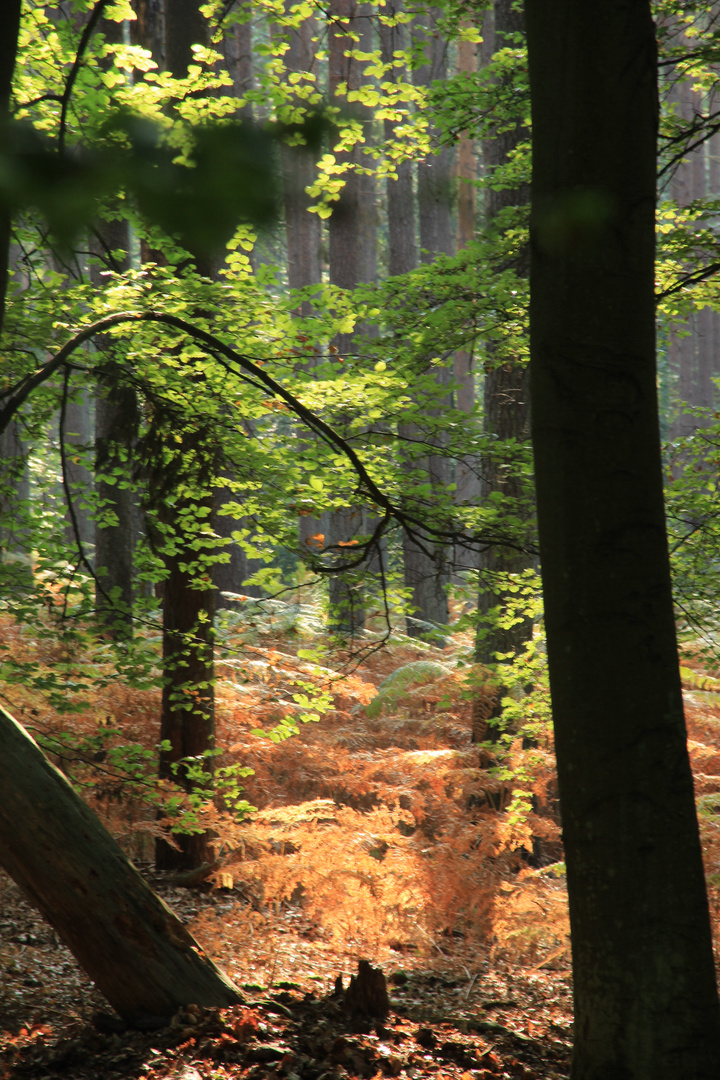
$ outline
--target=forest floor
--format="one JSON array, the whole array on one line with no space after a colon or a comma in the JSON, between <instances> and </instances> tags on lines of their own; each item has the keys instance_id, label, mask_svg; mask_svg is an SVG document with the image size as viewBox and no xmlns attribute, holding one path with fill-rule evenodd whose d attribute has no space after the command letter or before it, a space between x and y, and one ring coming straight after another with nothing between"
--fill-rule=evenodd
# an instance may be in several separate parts
<instances>
[{"instance_id":1,"label":"forest floor","mask_svg":"<svg viewBox=\"0 0 720 1080\"><path fill-rule=\"evenodd\" d=\"M37 736L72 731L72 750L57 762L68 771L155 888L244 994L247 1003L230 1010L181 1009L170 1027L148 1033L124 1029L51 929L5 876L0 878L0 1077L157 1079L342 1080L351 1077L462 1080L516 1077L539 1080L568 1077L572 1032L572 997L566 904L549 733L530 748L511 745L503 762L471 740L472 704L480 678L469 663L470 641L459 634L440 650L399 639L355 665L338 653L307 659L309 633L264 615L229 627L217 692L220 764L251 766L243 795L258 809L240 824L210 805L204 813L218 835L218 862L191 884L151 870L156 819L110 755L96 753L98 730L118 732L108 740L152 749L157 737L157 690L137 690L109 678L77 712L54 713L39 694L16 685L0 686L5 703ZM720 866L720 683L686 658L683 677L713 919L718 930ZM362 1023L345 1012L341 993L363 958L383 969L391 1006L387 1018ZM310 706L295 699L321 688L330 693L328 711L288 740L276 742L253 735ZM15 625L2 626L6 647L21 663L57 664L56 645ZM525 813L517 813L517 791L527 794ZM97 655L84 660L99 671Z\"/></svg>"}]
</instances>

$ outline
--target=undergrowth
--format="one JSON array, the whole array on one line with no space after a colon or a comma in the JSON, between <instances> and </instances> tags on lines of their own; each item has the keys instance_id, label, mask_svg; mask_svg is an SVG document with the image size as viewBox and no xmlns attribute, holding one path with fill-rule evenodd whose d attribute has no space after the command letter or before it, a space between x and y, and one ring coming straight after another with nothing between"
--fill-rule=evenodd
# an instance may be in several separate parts
<instances>
[{"instance_id":1,"label":"undergrowth","mask_svg":"<svg viewBox=\"0 0 720 1080\"><path fill-rule=\"evenodd\" d=\"M345 654L328 652L315 627L255 623L251 638L241 625L227 635L217 671L218 770L223 778L221 793L198 808L185 807L197 823L216 831L216 863L207 870L205 886L236 891L248 903L242 923L214 923L207 915L192 927L205 946L218 953L242 953L250 935L272 934L279 909L297 911L307 938L320 947L414 964L470 965L472 955L532 968L569 962L568 923L551 738L539 651L534 645L520 676L524 689L508 687L503 728L494 742L471 743L475 703L493 701L494 681L470 662L471 636L456 635L442 651L398 638L351 670ZM70 660L61 643L3 618L0 623L5 656L35 669L31 686L16 678L0 683L3 704L31 731L135 860L151 862L155 837L163 832L156 811L173 799L183 802L176 786L156 778L160 696L158 686L136 687L113 671L101 644L91 642ZM689 739L713 923L720 926L720 678L689 654L681 664ZM42 671L54 671L55 687L64 664L64 709L55 709L42 692ZM257 732L295 725L298 734L274 741ZM316 714L309 708L313 701L323 703Z\"/></svg>"}]
</instances>

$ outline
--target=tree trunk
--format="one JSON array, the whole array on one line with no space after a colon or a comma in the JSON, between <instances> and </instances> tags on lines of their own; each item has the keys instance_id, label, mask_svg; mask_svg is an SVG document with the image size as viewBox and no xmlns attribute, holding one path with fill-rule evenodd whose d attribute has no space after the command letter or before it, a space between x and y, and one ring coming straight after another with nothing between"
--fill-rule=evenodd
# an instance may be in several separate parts
<instances>
[{"instance_id":1,"label":"tree trunk","mask_svg":"<svg viewBox=\"0 0 720 1080\"><path fill-rule=\"evenodd\" d=\"M412 161L408 159L396 164L397 179L388 178L386 186L388 230L388 275L394 276L408 273L417 267L418 255L416 233L416 217L413 184ZM381 57L384 64L392 64L395 53L405 51L408 47L408 34L406 26L401 20L390 23L379 23L379 32L381 47ZM389 0L383 14L389 19L395 19L403 14L402 0ZM395 138L397 122L387 117L384 121L384 135L387 143L391 143ZM393 82L407 79L407 71L393 66L383 78Z\"/></svg>"},{"instance_id":2,"label":"tree trunk","mask_svg":"<svg viewBox=\"0 0 720 1080\"><path fill-rule=\"evenodd\" d=\"M131 0L137 18L130 22L131 43L149 51L160 72L166 70L165 19L166 0ZM152 247L144 237L140 241L141 263L154 263L165 266L164 254Z\"/></svg>"},{"instance_id":3,"label":"tree trunk","mask_svg":"<svg viewBox=\"0 0 720 1080\"><path fill-rule=\"evenodd\" d=\"M0 557L2 596L7 597L16 593L22 593L32 587L32 567L29 549L30 541L26 511L30 494L30 486L27 451L22 439L19 421L14 418L0 436Z\"/></svg>"},{"instance_id":4,"label":"tree trunk","mask_svg":"<svg viewBox=\"0 0 720 1080\"><path fill-rule=\"evenodd\" d=\"M93 486L93 477L87 463L89 453L93 445L94 438L90 396L87 388L70 388L74 399L68 401L61 421L65 463L65 475L67 483L65 498L73 505L67 507L67 542L73 549L81 544L86 555L92 560L93 555L91 546L94 540L94 528L91 516L89 496Z\"/></svg>"},{"instance_id":5,"label":"tree trunk","mask_svg":"<svg viewBox=\"0 0 720 1080\"><path fill-rule=\"evenodd\" d=\"M132 0L133 6L136 16L136 20L130 23L131 40L133 45L138 45L150 51L155 62L162 71L166 66L165 45L165 0Z\"/></svg>"},{"instance_id":6,"label":"tree trunk","mask_svg":"<svg viewBox=\"0 0 720 1080\"><path fill-rule=\"evenodd\" d=\"M447 545L435 543L424 535L419 545L407 533L403 534L404 584L411 592L412 615L406 617L406 631L409 636L423 638L449 622L448 596L450 551ZM440 255L452 255L455 249L451 210L452 183L451 168L451 151L446 147L418 164L418 209L421 263L431 263ZM416 45L423 41L427 46L428 63L414 72L415 84L429 87L433 81L447 77L447 43L437 32L438 9L431 9L427 17L427 26L415 29ZM412 466L436 493L444 491L450 481L450 460L439 454L412 460ZM436 377L438 383L450 389L453 377L451 369L440 368ZM419 432L417 425L400 425L400 438L417 439ZM439 444L437 437L423 433L424 442ZM427 408L428 417L437 417L437 409Z\"/></svg>"},{"instance_id":7,"label":"tree trunk","mask_svg":"<svg viewBox=\"0 0 720 1080\"><path fill-rule=\"evenodd\" d=\"M129 485L133 447L137 433L138 407L135 391L109 376L99 380L95 401L96 493L99 505L95 525L96 610L100 621L112 637L123 638L131 635L133 614L133 556L136 512L134 493Z\"/></svg>"},{"instance_id":8,"label":"tree trunk","mask_svg":"<svg viewBox=\"0 0 720 1080\"><path fill-rule=\"evenodd\" d=\"M203 755L214 749L215 728L213 630L216 597L212 582L213 568L205 564L202 535L188 535L188 521L197 520L192 508L204 504L201 494L192 505L177 496L171 488L186 481L190 490L207 493L204 507L212 521L215 448L207 431L186 431L179 446L171 417L158 417L159 441L175 437L174 460L166 465L168 476L158 471L151 499L172 540L162 553L167 573L163 590L163 686L160 740L169 742L171 748L161 752L159 776L178 781L191 793L197 786L182 759L196 757L207 775L213 774L212 758ZM174 0L165 10L165 50L167 67L175 78L184 78L192 61L192 44L208 42L208 24L200 9L200 0ZM162 869L193 869L214 858L211 835L201 832L175 835L177 848L159 838L156 845L156 866ZM212 267L196 261L198 272L212 277ZM209 788L210 780L199 785Z\"/></svg>"},{"instance_id":9,"label":"tree trunk","mask_svg":"<svg viewBox=\"0 0 720 1080\"><path fill-rule=\"evenodd\" d=\"M377 229L374 178L358 173L354 166L365 163L361 143L350 151L336 154L337 160L349 164L341 197L334 207L328 226L330 283L350 291L361 283L375 281L377 274L376 237ZM362 84L361 61L355 56L356 51L369 52L372 47L372 25L367 5L351 0L332 0L330 12L328 76L330 101L344 109L349 108L346 99L338 93L340 85L344 83L349 93ZM329 627L336 632L351 636L363 628L365 623L364 585L372 570L367 563L358 573L333 575L329 581ZM367 515L359 508L354 507L339 511L329 511L325 545L345 543L367 532ZM338 335L335 342L340 355L357 350L358 335L366 328L357 326L353 334ZM363 108L360 113L363 122L366 142L370 139L372 119ZM342 432L343 423L340 417L336 424ZM355 42L351 35L359 34L359 42Z\"/></svg>"},{"instance_id":10,"label":"tree trunk","mask_svg":"<svg viewBox=\"0 0 720 1080\"><path fill-rule=\"evenodd\" d=\"M317 167L312 153L300 151L296 148L282 146L283 184L289 288L293 290L319 284L322 280L321 257L322 225L320 217L309 210L313 201L305 190L316 181ZM287 75L308 74L316 68L315 51L315 19L305 19L297 28L285 28L289 47L284 57ZM307 109L303 98L295 96L289 86L289 104L303 110ZM299 313L306 317L312 314L311 306L305 302Z\"/></svg>"},{"instance_id":11,"label":"tree trunk","mask_svg":"<svg viewBox=\"0 0 720 1080\"><path fill-rule=\"evenodd\" d=\"M46 758L26 731L0 706L0 781L4 795L0 803L0 862L55 929L103 995L124 1019L137 1024L168 1021L180 1006L190 1004L226 1007L243 1000L236 989L205 955L185 927L152 890L62 774Z\"/></svg>"},{"instance_id":12,"label":"tree trunk","mask_svg":"<svg viewBox=\"0 0 720 1080\"><path fill-rule=\"evenodd\" d=\"M427 554L405 533L403 543L405 584L411 591L412 614L405 617L408 636L424 637L435 628L448 623L447 584L448 579L444 565L445 549L426 538L422 546L432 554ZM390 275L407 274L417 266L418 252L415 228L416 220L411 161L403 161L397 167L397 180L387 180L387 202ZM421 219L421 234L434 242L449 218L449 204L426 201ZM380 25L383 62L391 64L395 52L407 49L407 29L401 21L391 25ZM408 463L409 467L421 471L423 482L430 481L433 488L446 485L448 478L447 462L439 456L426 456ZM416 425L400 425L400 438L417 438L419 429ZM394 137L396 122L385 119L385 138L390 142ZM398 3L385 9L386 16L402 14L402 5ZM424 167L430 175L437 167L434 157ZM443 176L447 164L445 151L438 164ZM387 77L398 77L398 69L394 67ZM440 60L439 71L434 73L437 78L444 69ZM435 224L439 214L443 224ZM433 416L437 410L428 410Z\"/></svg>"},{"instance_id":13,"label":"tree trunk","mask_svg":"<svg viewBox=\"0 0 720 1080\"><path fill-rule=\"evenodd\" d=\"M96 588L95 595L98 619L111 637L128 638L132 632L134 522L135 518L134 493L129 485L133 450L136 441L139 417L136 392L118 380L113 357L113 346L105 339L95 343L108 360L98 379L95 397L95 489L98 505L94 528ZM103 269L121 273L129 268L130 235L128 222L123 219L100 222L90 245L93 256L90 266L91 283L99 290L103 287ZM106 40L114 44L123 43L123 25L104 18L101 28Z\"/></svg>"},{"instance_id":14,"label":"tree trunk","mask_svg":"<svg viewBox=\"0 0 720 1080\"><path fill-rule=\"evenodd\" d=\"M0 140L4 138L4 129L10 117L10 102L12 79L15 64L21 15L21 0L6 0L0 7ZM8 283L11 219L9 210L4 204L0 209L0 333L3 329L6 297Z\"/></svg>"},{"instance_id":15,"label":"tree trunk","mask_svg":"<svg viewBox=\"0 0 720 1080\"><path fill-rule=\"evenodd\" d=\"M672 439L684 438L693 434L701 424L699 418L683 410L686 405L697 406L713 410L715 391L713 379L717 362L712 349L712 323L717 320L717 313L708 308L690 311L681 336L676 325L671 326L669 337L669 364L677 378L677 392L676 410L670 433ZM709 193L705 159L709 156L709 144L705 142L693 150L677 167L670 182L670 195L680 207L686 207L692 202L706 198ZM703 111L702 95L693 88L691 80L686 78L677 80L671 91L669 102L675 105L679 116L690 125L697 114ZM691 39L686 39L688 48L692 48ZM712 166L710 162L710 179L712 182ZM679 472L682 468L681 463L676 463Z\"/></svg>"},{"instance_id":16,"label":"tree trunk","mask_svg":"<svg viewBox=\"0 0 720 1080\"><path fill-rule=\"evenodd\" d=\"M523 463L509 456L507 447L510 440L521 448L530 436L529 375L527 364L511 356L500 354L488 342L484 389L484 432L501 447L497 454L484 453L482 463L480 496L484 502L499 491L507 500L507 512L521 519L529 517L529 494L523 472ZM492 547L483 552L480 559L480 585L477 610L481 617L476 644L476 660L487 665L496 664L496 654L518 653L532 635L532 621L524 619L507 628L497 624L497 616L506 614L507 594L502 586L505 574L515 575L532 566L532 557L506 548ZM519 122L511 127L506 123L482 144L484 171L486 178L507 163L510 156L526 133ZM505 47L508 35L524 31L523 17L512 0L495 0L493 15L493 53ZM527 203L529 193L526 188L496 190L488 186L485 190L485 216L489 228L502 210Z\"/></svg>"},{"instance_id":17,"label":"tree trunk","mask_svg":"<svg viewBox=\"0 0 720 1080\"><path fill-rule=\"evenodd\" d=\"M283 179L288 285L291 291L322 283L321 251L322 235L322 223L318 215L310 212L311 199L306 190L316 179L317 167L312 153L284 146L282 150ZM287 76L314 73L317 83L316 41L316 20L308 17L296 27L285 30L289 46L284 58ZM314 551L313 538L324 531L322 520L312 515L298 517L298 539L301 551ZM288 87L290 105L305 112L307 104ZM313 438L305 429L298 433L298 453L302 454L306 445ZM306 318L312 316L312 305L305 300L296 311L299 315ZM315 366L316 361L312 357L303 364L308 371ZM292 5L288 2L285 6L288 14Z\"/></svg>"},{"instance_id":18,"label":"tree trunk","mask_svg":"<svg viewBox=\"0 0 720 1080\"><path fill-rule=\"evenodd\" d=\"M163 666L164 682L162 698L161 741L169 741L170 749L161 751L159 776L180 782L191 793L198 785L188 773L188 766L177 764L188 758L198 759L204 771L211 775L213 766L212 758L202 756L214 748L215 725L213 636L214 590L203 585L200 568L193 569L186 564L196 556L191 548L165 557L168 576L165 581L163 604ZM193 869L213 859L212 837L203 832L175 835L179 850L160 838L156 846L156 865L161 869Z\"/></svg>"},{"instance_id":19,"label":"tree trunk","mask_svg":"<svg viewBox=\"0 0 720 1080\"><path fill-rule=\"evenodd\" d=\"M13 509L12 501L15 494L21 499L29 498L29 481L18 421L15 419L0 435L0 516L0 561L7 564L6 553L18 546L22 546L23 523ZM3 138L3 131L10 118L10 96L17 49L21 12L21 0L9 0L0 6L0 142ZM10 260L11 217L6 206L0 206L0 335L3 329ZM11 569L3 565L2 580L3 588L24 589L30 584L30 570L21 562Z\"/></svg>"},{"instance_id":20,"label":"tree trunk","mask_svg":"<svg viewBox=\"0 0 720 1080\"><path fill-rule=\"evenodd\" d=\"M654 348L654 230L657 108L655 43L649 3L633 0L591 5L571 0L530 0L526 6L533 130L530 321L533 434L549 663L571 922L575 1013L572 1080L709 1080L718 1076L720 1023L706 895L683 713L664 516Z\"/></svg>"},{"instance_id":21,"label":"tree trunk","mask_svg":"<svg viewBox=\"0 0 720 1080\"><path fill-rule=\"evenodd\" d=\"M209 30L207 20L200 10L202 5L201 0L166 0L165 15L165 60L167 68L175 78L186 78L188 67L193 61L192 46L196 44L207 45L209 40Z\"/></svg>"},{"instance_id":22,"label":"tree trunk","mask_svg":"<svg viewBox=\"0 0 720 1080\"><path fill-rule=\"evenodd\" d=\"M432 263L439 254L453 255L455 246L455 237L452 221L452 151L445 145L438 153L431 154L418 164L418 201L421 262ZM436 8L431 8L426 17L426 26L415 25L414 34L416 45L424 44L428 62L414 71L415 85L430 87L435 80L446 80L448 69L448 43L440 35L437 25L441 12Z\"/></svg>"},{"instance_id":23,"label":"tree trunk","mask_svg":"<svg viewBox=\"0 0 720 1080\"><path fill-rule=\"evenodd\" d=\"M245 99L253 84L252 47L252 20L248 18L243 23L233 23L228 29L219 47L224 59L226 68L233 82L233 95L245 102L240 111L240 115L244 118L250 118L252 114L251 106Z\"/></svg>"},{"instance_id":24,"label":"tree trunk","mask_svg":"<svg viewBox=\"0 0 720 1080\"><path fill-rule=\"evenodd\" d=\"M458 180L457 199L457 246L460 251L475 239L476 215L476 196L477 162L475 141L463 133L458 142L456 170ZM469 416L475 411L475 386L474 357L472 351L460 350L454 356L455 407ZM458 505L477 503L480 493L477 459L466 458L455 462L455 499ZM475 72L477 63L476 44L462 40L458 45L458 71L470 75ZM456 560L466 567L477 567L477 556L469 551L462 550Z\"/></svg>"}]
</instances>

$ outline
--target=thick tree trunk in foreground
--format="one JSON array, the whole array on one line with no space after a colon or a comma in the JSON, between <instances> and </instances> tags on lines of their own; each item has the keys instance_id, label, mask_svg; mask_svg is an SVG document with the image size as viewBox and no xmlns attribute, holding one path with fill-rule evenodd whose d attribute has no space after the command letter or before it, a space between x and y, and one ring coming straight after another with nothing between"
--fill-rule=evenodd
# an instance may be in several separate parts
<instances>
[{"instance_id":1,"label":"thick tree trunk in foreground","mask_svg":"<svg viewBox=\"0 0 720 1080\"><path fill-rule=\"evenodd\" d=\"M531 301L531 364L533 432L551 686L571 920L575 1007L574 1080L716 1080L720 1066L720 1023L706 895L682 705L664 516L655 375L653 269L654 249L656 86L654 29L647 0L589 4L574 0L527 0L526 9L533 121Z\"/></svg>"},{"instance_id":2,"label":"thick tree trunk in foreground","mask_svg":"<svg viewBox=\"0 0 720 1080\"><path fill-rule=\"evenodd\" d=\"M46 758L25 730L0 706L0 782L4 796L0 802L0 862L55 929L111 1005L128 1021L168 1018L183 1004L224 1007L241 1002L241 995L205 955L179 919L155 895L104 827L72 788L69 782Z\"/></svg>"}]
</instances>

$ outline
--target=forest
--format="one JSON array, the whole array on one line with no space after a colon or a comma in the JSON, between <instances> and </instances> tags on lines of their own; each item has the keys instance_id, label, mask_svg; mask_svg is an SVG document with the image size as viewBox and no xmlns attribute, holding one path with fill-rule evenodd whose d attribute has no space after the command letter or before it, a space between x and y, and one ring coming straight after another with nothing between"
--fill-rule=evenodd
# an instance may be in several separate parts
<instances>
[{"instance_id":1,"label":"forest","mask_svg":"<svg viewBox=\"0 0 720 1080\"><path fill-rule=\"evenodd\" d=\"M720 929L720 394L720 7L674 0L437 0L8 0L0 8L0 1060L5 1077L219 1080L491 1080L717 1080L720 1057L716 938Z\"/></svg>"}]
</instances>

